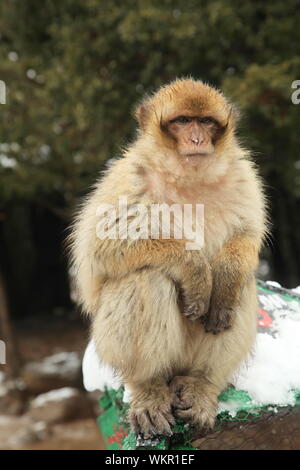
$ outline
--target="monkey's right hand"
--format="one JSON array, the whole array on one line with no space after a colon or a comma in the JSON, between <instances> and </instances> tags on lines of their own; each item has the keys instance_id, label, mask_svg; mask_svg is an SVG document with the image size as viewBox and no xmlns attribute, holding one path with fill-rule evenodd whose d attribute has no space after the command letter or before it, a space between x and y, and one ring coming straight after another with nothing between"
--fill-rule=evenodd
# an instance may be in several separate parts
<instances>
[{"instance_id":1,"label":"monkey's right hand","mask_svg":"<svg viewBox=\"0 0 300 470\"><path fill-rule=\"evenodd\" d=\"M210 296L202 296L198 294L195 298L192 297L184 295L183 314L188 319L193 321L197 319L206 315L209 309Z\"/></svg>"},{"instance_id":2,"label":"monkey's right hand","mask_svg":"<svg viewBox=\"0 0 300 470\"><path fill-rule=\"evenodd\" d=\"M185 263L180 266L176 265L176 269L182 271L176 272L174 271L175 276L177 273L177 280L180 288L179 291L180 309L184 316L190 320L195 320L207 314L209 308L212 289L212 276L211 269L209 264L201 252L197 253L193 253L192 257L190 253L186 254Z\"/></svg>"}]
</instances>

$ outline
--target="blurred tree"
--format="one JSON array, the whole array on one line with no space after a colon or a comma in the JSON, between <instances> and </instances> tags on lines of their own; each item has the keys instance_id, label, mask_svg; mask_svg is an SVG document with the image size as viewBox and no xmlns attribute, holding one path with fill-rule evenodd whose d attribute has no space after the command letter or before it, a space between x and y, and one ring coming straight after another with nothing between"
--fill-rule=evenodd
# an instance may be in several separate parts
<instances>
[{"instance_id":1,"label":"blurred tree","mask_svg":"<svg viewBox=\"0 0 300 470\"><path fill-rule=\"evenodd\" d=\"M116 155L119 148L131 139L135 121L129 116L133 105L144 93L177 76L191 75L219 86L240 105L246 117L241 130L241 138L253 149L267 182L268 194L272 203L271 216L273 223L273 247L267 253L273 269L272 276L288 287L300 282L300 241L298 219L300 204L299 114L300 107L291 103L291 83L300 77L299 45L300 41L300 0L249 1L203 0L111 0L107 2L103 0L45 0L42 4L36 0L7 0L0 5L1 58L0 77L7 84L7 105L1 105L0 148L0 200L5 214L0 235L2 261L13 297L17 299L13 306L15 311L34 297L37 309L67 304L65 264L60 247L64 229L77 198L86 192L108 158ZM17 227L19 235L13 234Z\"/></svg>"}]
</instances>

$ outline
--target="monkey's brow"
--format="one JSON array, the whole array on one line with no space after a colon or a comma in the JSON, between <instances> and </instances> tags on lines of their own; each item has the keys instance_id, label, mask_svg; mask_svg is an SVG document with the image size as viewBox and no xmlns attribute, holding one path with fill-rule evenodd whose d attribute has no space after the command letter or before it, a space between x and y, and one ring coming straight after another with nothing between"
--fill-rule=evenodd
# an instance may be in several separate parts
<instances>
[{"instance_id":1,"label":"monkey's brow","mask_svg":"<svg viewBox=\"0 0 300 470\"><path fill-rule=\"evenodd\" d=\"M181 118L187 118L191 120L206 119L210 119L214 124L219 125L219 122L213 117L209 115L196 115L192 116L183 114L179 114L168 122L172 123L176 121Z\"/></svg>"},{"instance_id":2,"label":"monkey's brow","mask_svg":"<svg viewBox=\"0 0 300 470\"><path fill-rule=\"evenodd\" d=\"M181 114L179 114L175 117L168 121L172 123L181 118L186 118L192 120L194 120L200 117L201 116L193 116Z\"/></svg>"}]
</instances>

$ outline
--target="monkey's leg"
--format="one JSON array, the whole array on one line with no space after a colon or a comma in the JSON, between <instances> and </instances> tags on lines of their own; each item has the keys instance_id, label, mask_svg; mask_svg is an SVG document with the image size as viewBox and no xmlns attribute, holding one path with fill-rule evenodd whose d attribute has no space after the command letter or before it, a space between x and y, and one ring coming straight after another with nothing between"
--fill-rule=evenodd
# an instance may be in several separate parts
<instances>
[{"instance_id":1,"label":"monkey's leg","mask_svg":"<svg viewBox=\"0 0 300 470\"><path fill-rule=\"evenodd\" d=\"M194 358L185 376L175 376L171 382L170 387L172 395L172 403L175 410L175 415L188 421L201 428L211 428L214 424L218 401L218 396L231 380L241 361L245 359L250 352L255 338L256 330L257 304L256 287L253 279L245 288L241 296L241 301L235 313L235 319L231 329L225 331L216 336L200 330L196 331L193 337L194 347Z\"/></svg>"},{"instance_id":2,"label":"monkey's leg","mask_svg":"<svg viewBox=\"0 0 300 470\"><path fill-rule=\"evenodd\" d=\"M174 283L167 277L161 273L150 269L146 269L129 275L122 280L109 281L104 285L99 302L100 306L98 312L93 321L92 335L95 341L97 350L102 361L112 366L121 377L132 393L132 403L130 413L130 419L133 429L147 436L155 434L168 434L172 423L171 402L171 396L167 383L174 374L174 368L178 366L182 369L186 354L184 350L184 322L191 322L183 318L177 306L177 293Z\"/></svg>"}]
</instances>

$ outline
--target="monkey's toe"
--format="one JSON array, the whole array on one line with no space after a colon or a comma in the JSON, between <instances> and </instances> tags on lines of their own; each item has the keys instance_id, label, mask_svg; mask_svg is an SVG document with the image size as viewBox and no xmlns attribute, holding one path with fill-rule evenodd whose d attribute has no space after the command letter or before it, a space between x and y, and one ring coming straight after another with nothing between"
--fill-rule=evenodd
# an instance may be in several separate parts
<instances>
[{"instance_id":1,"label":"monkey's toe","mask_svg":"<svg viewBox=\"0 0 300 470\"><path fill-rule=\"evenodd\" d=\"M208 429L213 428L215 420L217 404L216 400L208 396L201 393L201 387L197 378L186 376L175 376L169 385L172 396L172 404L175 416L184 420L202 429Z\"/></svg>"},{"instance_id":2,"label":"monkey's toe","mask_svg":"<svg viewBox=\"0 0 300 470\"><path fill-rule=\"evenodd\" d=\"M138 409L134 409L130 410L129 414L129 418L132 428L136 435L142 435L144 439L152 438L158 435L166 435L170 436L173 434L171 428L175 423L174 417L171 412L159 410L143 408Z\"/></svg>"},{"instance_id":3,"label":"monkey's toe","mask_svg":"<svg viewBox=\"0 0 300 470\"><path fill-rule=\"evenodd\" d=\"M203 429L208 430L214 428L215 418L215 411L208 410L204 408L193 405L191 408L185 410L177 409L175 412L175 416L182 419L196 427L203 430Z\"/></svg>"},{"instance_id":4,"label":"monkey's toe","mask_svg":"<svg viewBox=\"0 0 300 470\"><path fill-rule=\"evenodd\" d=\"M182 376L177 376L173 378L170 384L170 388L172 399L172 404L173 408L178 409L184 410L190 408L193 404L193 396L191 392L188 387L188 377Z\"/></svg>"}]
</instances>

